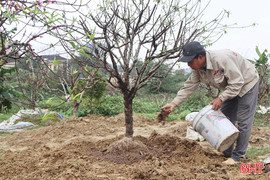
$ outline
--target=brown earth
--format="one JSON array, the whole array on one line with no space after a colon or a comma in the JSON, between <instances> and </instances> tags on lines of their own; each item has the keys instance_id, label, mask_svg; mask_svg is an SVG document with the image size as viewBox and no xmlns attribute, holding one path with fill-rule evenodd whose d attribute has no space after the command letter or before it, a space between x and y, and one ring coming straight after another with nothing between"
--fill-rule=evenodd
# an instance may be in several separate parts
<instances>
[{"instance_id":1,"label":"brown earth","mask_svg":"<svg viewBox=\"0 0 270 180\"><path fill-rule=\"evenodd\" d=\"M269 171L270 167L266 164L262 169L263 173L245 175L240 173L240 164L228 166L221 163L225 158L218 155L216 151L206 141L200 142L185 139L186 131L187 126L191 126L190 122L180 120L171 122L161 123L156 119L148 118L141 115L134 115L134 136L133 140L128 139L123 136L125 131L124 124L124 115L122 114L112 118L93 115L82 118L74 119L67 119L50 126L37 129L27 130L20 132L2 133L0 137L0 179L15 179L26 180L56 179L71 180L75 179L92 180L101 180L110 179L115 180L138 179L156 179L160 180L169 179L173 180L182 179L269 179L270 175ZM265 128L254 127L252 133L250 140L250 146L257 146L270 143L270 130ZM243 161L248 164L260 163L259 158L249 159Z\"/></svg>"}]
</instances>

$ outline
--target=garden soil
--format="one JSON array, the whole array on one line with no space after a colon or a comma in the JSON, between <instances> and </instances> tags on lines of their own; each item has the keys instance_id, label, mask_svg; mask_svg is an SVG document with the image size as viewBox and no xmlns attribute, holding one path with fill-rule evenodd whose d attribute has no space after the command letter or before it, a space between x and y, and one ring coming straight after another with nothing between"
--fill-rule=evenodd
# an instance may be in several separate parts
<instances>
[{"instance_id":1,"label":"garden soil","mask_svg":"<svg viewBox=\"0 0 270 180\"><path fill-rule=\"evenodd\" d=\"M173 180L184 179L269 179L270 174L268 165L263 166L261 174L240 174L240 164L228 166L221 163L225 158L219 155L206 141L202 142L194 141L185 139L187 126L191 126L190 122L180 120L171 122L161 123L156 119L145 117L141 115L134 115L134 135L133 139L125 138L124 114L121 114L115 117L104 117L95 115L91 115L82 118L62 120L53 125L36 129L26 130L20 132L4 133L0 134L0 179L41 180L46 179L75 180L79 179L86 180L103 180L110 179L114 180L143 179L147 180L154 179L160 180L169 179ZM269 129L254 127L252 131L252 135L250 139L250 146L260 146L266 144L270 145L270 133ZM246 158L243 163L249 164L260 163L260 158Z\"/></svg>"}]
</instances>

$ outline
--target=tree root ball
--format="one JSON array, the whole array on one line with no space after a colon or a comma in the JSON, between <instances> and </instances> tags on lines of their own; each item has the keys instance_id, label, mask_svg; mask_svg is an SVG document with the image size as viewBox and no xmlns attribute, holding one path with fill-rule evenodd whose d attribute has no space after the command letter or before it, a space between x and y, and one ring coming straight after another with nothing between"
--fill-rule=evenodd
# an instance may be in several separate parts
<instances>
[{"instance_id":1,"label":"tree root ball","mask_svg":"<svg viewBox=\"0 0 270 180\"><path fill-rule=\"evenodd\" d=\"M117 141L116 141L109 145L109 146L106 153L115 154L120 154L124 153L125 154L126 152L130 152L147 153L148 151L148 149L146 145L139 141L133 139L129 137L125 137L121 139Z\"/></svg>"}]
</instances>

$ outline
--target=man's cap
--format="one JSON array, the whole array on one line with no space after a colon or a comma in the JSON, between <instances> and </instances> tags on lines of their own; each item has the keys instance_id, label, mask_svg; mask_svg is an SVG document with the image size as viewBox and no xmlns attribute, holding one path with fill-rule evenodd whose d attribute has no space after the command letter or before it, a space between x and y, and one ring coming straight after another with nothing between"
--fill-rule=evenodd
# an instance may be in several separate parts
<instances>
[{"instance_id":1,"label":"man's cap","mask_svg":"<svg viewBox=\"0 0 270 180\"><path fill-rule=\"evenodd\" d=\"M183 47L183 56L177 61L180 62L189 62L193 60L199 53L205 52L205 50L203 46L198 42L196 41L192 41L194 42L191 42L187 44Z\"/></svg>"}]
</instances>

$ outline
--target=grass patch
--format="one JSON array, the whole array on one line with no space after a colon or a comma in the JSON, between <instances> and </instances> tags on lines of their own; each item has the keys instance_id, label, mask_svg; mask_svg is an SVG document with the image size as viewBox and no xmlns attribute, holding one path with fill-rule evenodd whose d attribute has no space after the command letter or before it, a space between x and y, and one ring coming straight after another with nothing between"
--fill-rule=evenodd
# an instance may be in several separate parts
<instances>
[{"instance_id":1,"label":"grass patch","mask_svg":"<svg viewBox=\"0 0 270 180\"><path fill-rule=\"evenodd\" d=\"M1 131L0 134L0 136L5 136L11 134L9 132Z\"/></svg>"},{"instance_id":2,"label":"grass patch","mask_svg":"<svg viewBox=\"0 0 270 180\"><path fill-rule=\"evenodd\" d=\"M0 112L0 122L4 122L2 121L9 119L13 114L10 113L6 114L1 114Z\"/></svg>"},{"instance_id":3,"label":"grass patch","mask_svg":"<svg viewBox=\"0 0 270 180\"><path fill-rule=\"evenodd\" d=\"M166 121L170 121L179 120L180 119L179 116L175 115L169 115L166 119Z\"/></svg>"},{"instance_id":4,"label":"grass patch","mask_svg":"<svg viewBox=\"0 0 270 180\"><path fill-rule=\"evenodd\" d=\"M166 121L171 121L178 120L181 118L177 115L172 114L170 115L166 118ZM147 117L152 118L157 118L158 115L155 113L137 113Z\"/></svg>"},{"instance_id":5,"label":"grass patch","mask_svg":"<svg viewBox=\"0 0 270 180\"><path fill-rule=\"evenodd\" d=\"M255 114L254 121L254 126L262 127L266 127L270 128L270 114L269 112L265 114L261 114L256 112Z\"/></svg>"},{"instance_id":6,"label":"grass patch","mask_svg":"<svg viewBox=\"0 0 270 180\"><path fill-rule=\"evenodd\" d=\"M270 146L260 146L258 147L252 147L248 148L246 155L250 158L253 158L259 156L264 156L266 154L270 153Z\"/></svg>"}]
</instances>

